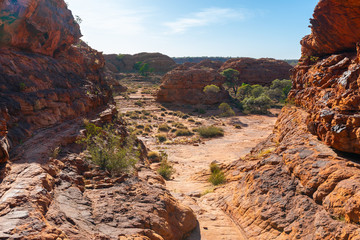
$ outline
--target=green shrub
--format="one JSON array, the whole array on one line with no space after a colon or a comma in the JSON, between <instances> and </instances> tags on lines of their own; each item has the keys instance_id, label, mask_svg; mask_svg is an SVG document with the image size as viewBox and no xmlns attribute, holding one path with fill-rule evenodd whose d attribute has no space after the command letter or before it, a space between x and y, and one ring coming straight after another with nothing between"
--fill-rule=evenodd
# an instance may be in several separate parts
<instances>
[{"instance_id":1,"label":"green shrub","mask_svg":"<svg viewBox=\"0 0 360 240\"><path fill-rule=\"evenodd\" d=\"M203 92L207 94L216 93L220 92L220 88L218 86L211 84L213 85L207 85L203 90Z\"/></svg>"},{"instance_id":2,"label":"green shrub","mask_svg":"<svg viewBox=\"0 0 360 240\"><path fill-rule=\"evenodd\" d=\"M186 129L187 127L183 124L179 122L176 122L171 125L179 129Z\"/></svg>"},{"instance_id":3,"label":"green shrub","mask_svg":"<svg viewBox=\"0 0 360 240\"><path fill-rule=\"evenodd\" d=\"M220 168L216 163L211 163L210 166L211 176L210 174L209 182L211 182L214 186L219 185L225 183L226 179L224 174Z\"/></svg>"},{"instance_id":4,"label":"green shrub","mask_svg":"<svg viewBox=\"0 0 360 240\"><path fill-rule=\"evenodd\" d=\"M186 129L178 129L175 133L176 136L192 136L193 134L190 130Z\"/></svg>"},{"instance_id":5,"label":"green shrub","mask_svg":"<svg viewBox=\"0 0 360 240\"><path fill-rule=\"evenodd\" d=\"M208 138L210 138L224 136L224 130L221 128L214 126L205 126L197 129L197 131L201 137Z\"/></svg>"},{"instance_id":6,"label":"green shrub","mask_svg":"<svg viewBox=\"0 0 360 240\"><path fill-rule=\"evenodd\" d=\"M261 95L261 96L257 98L253 97L246 98L242 101L242 105L243 105L245 111L250 113L267 114L272 102L270 98L266 95Z\"/></svg>"},{"instance_id":7,"label":"green shrub","mask_svg":"<svg viewBox=\"0 0 360 240\"><path fill-rule=\"evenodd\" d=\"M164 142L168 139L167 138L165 134L160 134L156 135L156 137L160 143Z\"/></svg>"},{"instance_id":8,"label":"green shrub","mask_svg":"<svg viewBox=\"0 0 360 240\"><path fill-rule=\"evenodd\" d=\"M160 166L158 170L157 171L164 179L168 180L172 177L171 176L175 171L172 166L168 161L167 153L161 152L161 158L162 158Z\"/></svg>"},{"instance_id":9,"label":"green shrub","mask_svg":"<svg viewBox=\"0 0 360 240\"><path fill-rule=\"evenodd\" d=\"M136 141L136 137L132 135L125 137L121 136L117 131L112 125L108 125L103 128L98 127L91 123L87 123L85 126L86 130L86 138L80 141L85 144L90 156L91 161L98 165L103 170L107 170L113 175L117 175L124 172L129 172L133 170L139 158L140 154L139 147L135 146Z\"/></svg>"},{"instance_id":10,"label":"green shrub","mask_svg":"<svg viewBox=\"0 0 360 240\"><path fill-rule=\"evenodd\" d=\"M163 132L167 132L171 129L170 128L165 122L164 124L160 124L158 128L158 130Z\"/></svg>"},{"instance_id":11,"label":"green shrub","mask_svg":"<svg viewBox=\"0 0 360 240\"><path fill-rule=\"evenodd\" d=\"M220 116L225 117L235 116L235 112L233 110L230 106L229 104L225 103L221 103L219 106L219 110L221 111Z\"/></svg>"},{"instance_id":12,"label":"green shrub","mask_svg":"<svg viewBox=\"0 0 360 240\"><path fill-rule=\"evenodd\" d=\"M263 86L256 84L252 86L251 95L252 96L256 98L263 94L265 92L265 88Z\"/></svg>"},{"instance_id":13,"label":"green shrub","mask_svg":"<svg viewBox=\"0 0 360 240\"><path fill-rule=\"evenodd\" d=\"M149 151L151 152L148 152L147 156L150 161L150 162L154 163L152 162L159 162L161 159L161 157L159 153L154 151Z\"/></svg>"},{"instance_id":14,"label":"green shrub","mask_svg":"<svg viewBox=\"0 0 360 240\"><path fill-rule=\"evenodd\" d=\"M137 106L142 107L143 106L143 102L140 100L136 101L134 104Z\"/></svg>"}]
</instances>

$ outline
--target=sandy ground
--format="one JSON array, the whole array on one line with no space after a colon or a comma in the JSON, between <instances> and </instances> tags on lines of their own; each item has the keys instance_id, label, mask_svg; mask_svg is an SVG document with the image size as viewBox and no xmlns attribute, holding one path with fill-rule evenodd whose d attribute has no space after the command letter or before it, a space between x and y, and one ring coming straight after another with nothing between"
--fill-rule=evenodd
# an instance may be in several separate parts
<instances>
[{"instance_id":1,"label":"sandy ground","mask_svg":"<svg viewBox=\"0 0 360 240\"><path fill-rule=\"evenodd\" d=\"M154 136L139 137L150 150L163 150L168 154L168 158L176 171L171 180L166 182L166 186L176 198L186 205L193 209L197 216L199 223L198 228L189 236L188 240L208 240L212 239L230 240L247 239L245 234L216 204L217 193L216 189L207 180L210 173L209 166L211 162L216 161L220 164L226 164L238 159L250 152L250 150L270 134L276 121L276 116L249 115L247 116L238 116L227 118L196 118L204 125L217 125L222 127L225 133L224 137L207 140L203 138L201 143L197 144L178 144L167 145L156 143ZM130 96L130 100L117 98L117 105L122 112L145 109L155 114L160 115L160 105L156 104L151 95L143 95L139 92ZM140 99L145 100L145 103L142 109L132 104ZM171 120L175 120L175 116L170 115L163 116L163 121ZM187 125L186 120L176 119ZM234 127L240 125L240 129Z\"/></svg>"}]
</instances>

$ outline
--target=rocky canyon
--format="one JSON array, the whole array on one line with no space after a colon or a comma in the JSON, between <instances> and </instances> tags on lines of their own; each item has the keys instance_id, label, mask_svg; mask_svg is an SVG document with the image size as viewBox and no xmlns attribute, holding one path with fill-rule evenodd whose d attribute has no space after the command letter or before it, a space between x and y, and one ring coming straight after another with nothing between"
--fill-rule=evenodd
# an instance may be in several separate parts
<instances>
[{"instance_id":1,"label":"rocky canyon","mask_svg":"<svg viewBox=\"0 0 360 240\"><path fill-rule=\"evenodd\" d=\"M178 65L169 57L159 53L115 54L104 55L81 40L80 27L64 0L0 0L0 239L61 239L178 240L221 239L228 240L247 239L256 240L319 239L360 240L360 56L360 2L353 0L319 0L311 20L311 34L301 40L301 58L294 68L283 61L267 58L237 58L222 62L208 60ZM271 109L267 116L255 114L247 115L236 109L230 117L219 114L218 104L233 100L224 85L226 79L220 72L230 68L238 70L241 83L258 84L269 87L274 79L292 79L292 88L283 109ZM102 160L113 161L105 152L92 149L102 136L107 136L101 141L102 150L113 145L118 158L130 157L135 159L132 169L117 171L107 167ZM134 72L134 65L138 62L147 63L162 82L153 81L152 75L141 76ZM215 164L224 177L222 184L214 186L208 181ZM200 132L207 127L218 130L214 139ZM166 162L170 177L159 171ZM204 92L204 87L214 84L215 92ZM131 73L131 80L122 79Z\"/></svg>"}]
</instances>

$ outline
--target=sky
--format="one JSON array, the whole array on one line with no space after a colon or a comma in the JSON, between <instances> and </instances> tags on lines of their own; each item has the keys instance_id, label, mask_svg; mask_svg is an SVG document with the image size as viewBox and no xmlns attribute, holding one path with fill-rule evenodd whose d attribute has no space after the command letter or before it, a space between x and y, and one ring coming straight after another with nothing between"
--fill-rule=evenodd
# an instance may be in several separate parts
<instances>
[{"instance_id":1,"label":"sky","mask_svg":"<svg viewBox=\"0 0 360 240\"><path fill-rule=\"evenodd\" d=\"M141 52L159 52L172 57L199 56L247 57L261 58L266 57L281 59L299 59L301 47L299 41L306 35L310 33L309 22L318 0L202 0L101 0L65 0L75 16L79 16L82 20L80 25L84 41L94 48L107 54L113 53L120 54L133 54Z\"/></svg>"}]
</instances>

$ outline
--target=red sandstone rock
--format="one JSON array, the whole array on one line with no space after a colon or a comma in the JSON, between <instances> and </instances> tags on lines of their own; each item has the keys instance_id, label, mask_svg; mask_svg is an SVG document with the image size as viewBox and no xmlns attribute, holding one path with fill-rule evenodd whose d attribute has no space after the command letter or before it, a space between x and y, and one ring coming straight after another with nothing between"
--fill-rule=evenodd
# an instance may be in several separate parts
<instances>
[{"instance_id":1,"label":"red sandstone rock","mask_svg":"<svg viewBox=\"0 0 360 240\"><path fill-rule=\"evenodd\" d=\"M324 0L319 2L314 14L314 20L312 20L312 34L306 37L302 42L302 61L295 67L292 75L293 83L293 89L289 96L295 103L304 107L310 114L307 120L310 131L320 137L324 142L338 150L360 154L360 117L358 113L360 109L360 94L359 90L360 64L359 60L360 52L357 53L356 42L360 41L360 31L356 28L360 23L359 17L360 7L358 1L340 1ZM325 54L333 54L329 56L320 57Z\"/></svg>"},{"instance_id":2,"label":"red sandstone rock","mask_svg":"<svg viewBox=\"0 0 360 240\"><path fill-rule=\"evenodd\" d=\"M34 0L20 1L0 0L1 17L0 22L1 27L0 34L0 47L13 47L24 50L47 55L52 56L57 53L67 49L78 40L81 35L79 25L75 22L70 10L68 10L64 1L46 0Z\"/></svg>"},{"instance_id":3,"label":"red sandstone rock","mask_svg":"<svg viewBox=\"0 0 360 240\"><path fill-rule=\"evenodd\" d=\"M173 69L176 65L175 61L169 57L160 53L138 53L140 54L131 55L125 54L120 56L113 54L104 55L106 60L106 64L109 69L114 73L125 72L130 72L134 71L134 64L138 62L148 63L150 68L154 68L154 72L161 73L165 73Z\"/></svg>"},{"instance_id":4,"label":"red sandstone rock","mask_svg":"<svg viewBox=\"0 0 360 240\"><path fill-rule=\"evenodd\" d=\"M316 7L313 17L311 20L311 27L312 33L301 40L302 49L302 57L320 56L349 51L353 51L360 39L360 2L355 0L321 0Z\"/></svg>"},{"instance_id":5,"label":"red sandstone rock","mask_svg":"<svg viewBox=\"0 0 360 240\"><path fill-rule=\"evenodd\" d=\"M249 239L344 239L350 240L359 239L360 235L359 219L360 215L360 204L358 200L360 192L360 164L338 156L334 151L325 145L307 131L306 119L308 115L305 111L295 107L284 107L275 126L274 132L266 141L258 145L247 157L231 164L228 169L227 177L230 182L235 181L224 190L224 196L219 203L236 221L244 230Z\"/></svg>"},{"instance_id":6,"label":"red sandstone rock","mask_svg":"<svg viewBox=\"0 0 360 240\"><path fill-rule=\"evenodd\" d=\"M84 154L72 154L79 151L79 146L74 144L80 135L83 117L95 115L111 101L110 79L106 78L104 71L105 62L102 54L82 43L69 47L79 37L78 28L63 1L44 0L14 1L1 0L1 14L6 14L9 9L25 17L12 23L1 31L0 62L0 233L1 239L136 239L164 240L181 239L197 225L193 211L179 204L164 187L162 178L151 170L143 157L138 162L135 176L122 175L114 177L90 164ZM116 109L112 108L100 113L94 123L99 124L106 124L117 118ZM126 129L121 120L116 120L113 125L118 127L118 134L126 136ZM140 148L142 157L147 153L141 141L136 140L133 148ZM64 150L61 157L53 155L56 148ZM39 33L44 33L43 38L50 38L44 42ZM3 17L1 21L9 18Z\"/></svg>"},{"instance_id":7,"label":"red sandstone rock","mask_svg":"<svg viewBox=\"0 0 360 240\"><path fill-rule=\"evenodd\" d=\"M240 81L246 83L251 84L270 85L273 80L278 79L290 79L290 70L293 67L286 62L269 58L262 58L258 59L248 58L235 58L229 60L225 62L219 70L221 72L226 69L230 68L238 70L240 74L239 77Z\"/></svg>"},{"instance_id":8,"label":"red sandstone rock","mask_svg":"<svg viewBox=\"0 0 360 240\"><path fill-rule=\"evenodd\" d=\"M214 63L210 64L206 61L198 64L185 64L178 67L165 75L162 79L162 83L157 94L157 101L162 102L168 102L188 104L215 104L224 101L228 98L228 94L222 86L225 80L217 71L218 64ZM204 93L203 90L208 85L215 85L220 88L220 92L216 93ZM210 67L216 67L214 69Z\"/></svg>"}]
</instances>

